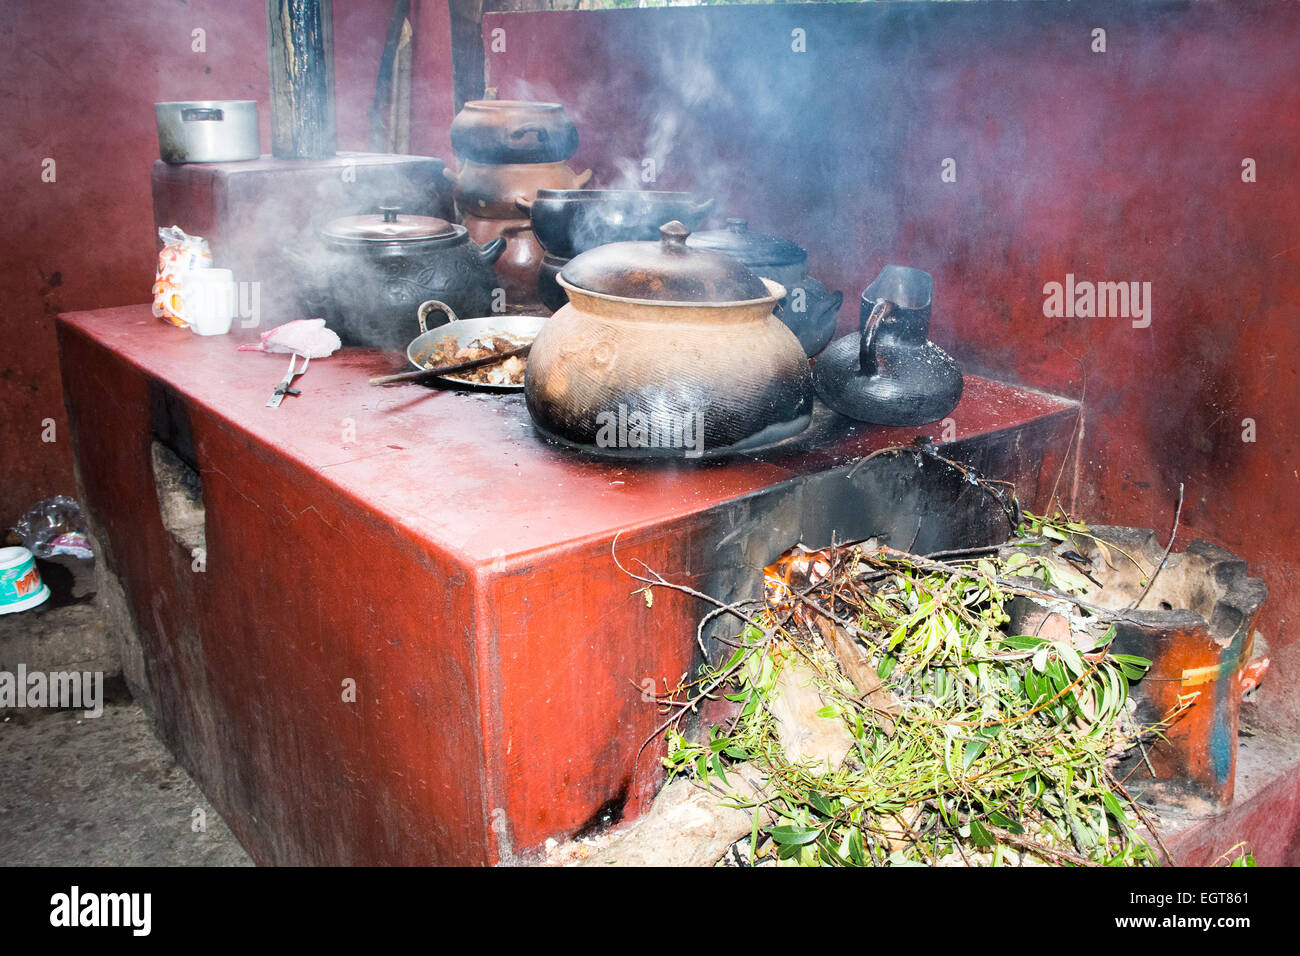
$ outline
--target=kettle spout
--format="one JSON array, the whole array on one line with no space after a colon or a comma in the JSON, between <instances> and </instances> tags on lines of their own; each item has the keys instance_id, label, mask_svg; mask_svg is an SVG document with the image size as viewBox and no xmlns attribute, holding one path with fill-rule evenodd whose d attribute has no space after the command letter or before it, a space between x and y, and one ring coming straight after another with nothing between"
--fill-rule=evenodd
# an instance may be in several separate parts
<instances>
[{"instance_id":1,"label":"kettle spout","mask_svg":"<svg viewBox=\"0 0 1300 956\"><path fill-rule=\"evenodd\" d=\"M477 247L477 252L480 258L485 262L489 264L494 264L504 251L506 244L505 238L498 236L486 244Z\"/></svg>"}]
</instances>

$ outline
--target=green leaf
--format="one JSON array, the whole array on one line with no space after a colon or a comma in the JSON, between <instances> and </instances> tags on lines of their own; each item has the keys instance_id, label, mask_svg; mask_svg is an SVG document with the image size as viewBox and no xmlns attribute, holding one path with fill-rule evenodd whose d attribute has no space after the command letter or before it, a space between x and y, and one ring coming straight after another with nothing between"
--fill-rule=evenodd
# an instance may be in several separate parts
<instances>
[{"instance_id":1,"label":"green leaf","mask_svg":"<svg viewBox=\"0 0 1300 956\"><path fill-rule=\"evenodd\" d=\"M1001 639L1001 642L1008 647L1017 650L1033 650L1038 648L1047 643L1046 639L1032 635L1013 635Z\"/></svg>"},{"instance_id":2,"label":"green leaf","mask_svg":"<svg viewBox=\"0 0 1300 956\"><path fill-rule=\"evenodd\" d=\"M988 816L989 822L1002 829L1017 835L1023 834L1025 831L1024 827L1016 821L998 811L991 811Z\"/></svg>"},{"instance_id":3,"label":"green leaf","mask_svg":"<svg viewBox=\"0 0 1300 956\"><path fill-rule=\"evenodd\" d=\"M969 823L970 836L973 844L978 847L988 847L996 844L996 840L984 825L977 818L971 817Z\"/></svg>"},{"instance_id":4,"label":"green leaf","mask_svg":"<svg viewBox=\"0 0 1300 956\"><path fill-rule=\"evenodd\" d=\"M802 827L786 825L775 827L770 831L771 838L779 844L790 846L798 846L811 843L816 840L821 833L821 829L810 829Z\"/></svg>"},{"instance_id":5,"label":"green leaf","mask_svg":"<svg viewBox=\"0 0 1300 956\"><path fill-rule=\"evenodd\" d=\"M963 770L969 769L971 765L988 746L990 742L988 739L974 739L968 741L964 749L963 758Z\"/></svg>"},{"instance_id":6,"label":"green leaf","mask_svg":"<svg viewBox=\"0 0 1300 956\"><path fill-rule=\"evenodd\" d=\"M1057 643L1057 653L1059 657L1074 674L1081 677L1085 671L1084 663L1076 650L1070 645L1063 643Z\"/></svg>"},{"instance_id":7,"label":"green leaf","mask_svg":"<svg viewBox=\"0 0 1300 956\"><path fill-rule=\"evenodd\" d=\"M882 657L877 671L879 678L883 680L889 677L897 663L897 658L892 655L886 655Z\"/></svg>"},{"instance_id":8,"label":"green leaf","mask_svg":"<svg viewBox=\"0 0 1300 956\"><path fill-rule=\"evenodd\" d=\"M816 711L816 716L825 719L829 719L837 717L841 714L840 708L834 704L828 704Z\"/></svg>"},{"instance_id":9,"label":"green leaf","mask_svg":"<svg viewBox=\"0 0 1300 956\"><path fill-rule=\"evenodd\" d=\"M834 817L836 812L824 795L821 794L816 791L809 791L807 795L807 802L823 816L828 817Z\"/></svg>"}]
</instances>

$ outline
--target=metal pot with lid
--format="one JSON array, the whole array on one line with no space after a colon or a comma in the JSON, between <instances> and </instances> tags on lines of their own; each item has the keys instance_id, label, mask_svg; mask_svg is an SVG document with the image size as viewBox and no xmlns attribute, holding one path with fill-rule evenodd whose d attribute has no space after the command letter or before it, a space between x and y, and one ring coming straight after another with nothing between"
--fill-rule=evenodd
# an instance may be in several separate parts
<instances>
[{"instance_id":1,"label":"metal pot with lid","mask_svg":"<svg viewBox=\"0 0 1300 956\"><path fill-rule=\"evenodd\" d=\"M447 303L462 314L486 315L492 312L494 290L501 285L492 266L505 247L505 239L497 238L481 246L471 241L466 228L435 217L400 215L397 207L387 206L378 214L351 216L329 221L320 232L320 249L316 255L295 254L306 308L326 318L345 344L392 349L404 348L415 334L415 315L420 304L432 298Z\"/></svg>"},{"instance_id":2,"label":"metal pot with lid","mask_svg":"<svg viewBox=\"0 0 1300 956\"><path fill-rule=\"evenodd\" d=\"M540 432L565 444L612 457L643 458L711 457L770 445L800 432L809 424L813 402L810 366L794 334L771 313L786 290L773 280L758 277L732 257L687 246L688 229L675 220L661 227L661 240L606 244L575 257L562 268L557 281L570 298L545 324L530 353L525 389L528 410Z\"/></svg>"},{"instance_id":3,"label":"metal pot with lid","mask_svg":"<svg viewBox=\"0 0 1300 956\"><path fill-rule=\"evenodd\" d=\"M802 247L783 237L750 231L746 219L731 218L724 229L694 233L688 240L689 246L725 254L738 260L758 275L773 279L786 287L787 293L775 310L776 316L795 333L808 356L816 355L832 340L843 295L840 291L829 292L821 282L807 274L807 253Z\"/></svg>"}]
</instances>

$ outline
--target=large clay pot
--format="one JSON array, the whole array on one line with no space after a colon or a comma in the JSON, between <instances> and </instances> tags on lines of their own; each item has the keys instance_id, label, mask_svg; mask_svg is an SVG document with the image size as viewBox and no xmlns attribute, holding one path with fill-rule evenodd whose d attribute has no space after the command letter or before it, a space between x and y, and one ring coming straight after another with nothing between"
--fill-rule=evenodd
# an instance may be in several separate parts
<instances>
[{"instance_id":1,"label":"large clay pot","mask_svg":"<svg viewBox=\"0 0 1300 956\"><path fill-rule=\"evenodd\" d=\"M534 306L540 303L538 287L544 252L533 235L529 219L485 219L467 215L462 219L472 241L483 245L497 238L505 239L505 249L495 263L495 270L506 295L506 304L513 306Z\"/></svg>"},{"instance_id":2,"label":"large clay pot","mask_svg":"<svg viewBox=\"0 0 1300 956\"><path fill-rule=\"evenodd\" d=\"M785 286L788 292L774 312L797 336L807 355L812 356L820 352L833 338L839 309L844 298L840 291L831 292L820 282L808 275L806 265L807 253L802 247L784 238L750 231L745 219L728 219L726 229L694 233L687 242L693 247L721 252L739 260L758 275L771 279Z\"/></svg>"},{"instance_id":3,"label":"large clay pot","mask_svg":"<svg viewBox=\"0 0 1300 956\"><path fill-rule=\"evenodd\" d=\"M469 100L453 120L450 129L451 144L459 158L480 163L552 163L566 161L578 148L578 132L560 104L509 100Z\"/></svg>"},{"instance_id":4,"label":"large clay pot","mask_svg":"<svg viewBox=\"0 0 1300 956\"><path fill-rule=\"evenodd\" d=\"M355 216L329 221L320 232L320 248L312 253L296 252L304 304L337 332L343 344L392 349L404 349L416 333L416 310L422 302L432 299L447 302L461 314L488 315L492 310L493 292L500 284L492 265L507 245L500 237L482 247L471 241L465 227L425 216L400 216L394 207L385 207L381 215Z\"/></svg>"},{"instance_id":5,"label":"large clay pot","mask_svg":"<svg viewBox=\"0 0 1300 956\"><path fill-rule=\"evenodd\" d=\"M771 313L786 290L777 283L755 276L740 263L724 255L686 248L687 229L678 221L662 226L660 242L611 243L576 257L563 268L558 280L570 299L545 325L530 351L525 388L528 409L541 433L565 444L614 457L645 458L709 457L765 446L801 432L810 421L813 401L809 363L794 334Z\"/></svg>"},{"instance_id":6,"label":"large clay pot","mask_svg":"<svg viewBox=\"0 0 1300 956\"><path fill-rule=\"evenodd\" d=\"M495 165L466 160L459 172L444 169L444 174L454 185L453 194L459 214L495 219L516 219L524 215L517 204L520 200L530 200L542 189L575 190L580 188L592 177L591 169L576 173L563 162Z\"/></svg>"}]
</instances>

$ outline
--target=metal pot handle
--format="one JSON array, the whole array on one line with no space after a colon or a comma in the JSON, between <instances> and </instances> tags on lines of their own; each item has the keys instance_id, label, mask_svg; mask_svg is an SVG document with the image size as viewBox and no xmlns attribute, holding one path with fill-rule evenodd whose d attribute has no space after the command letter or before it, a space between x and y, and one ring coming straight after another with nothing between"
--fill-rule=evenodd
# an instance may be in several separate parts
<instances>
[{"instance_id":1,"label":"metal pot handle","mask_svg":"<svg viewBox=\"0 0 1300 956\"><path fill-rule=\"evenodd\" d=\"M878 370L876 351L876 337L879 326L891 318L895 308L895 303L883 298L877 301L861 333L859 362L861 375L875 375Z\"/></svg>"},{"instance_id":2,"label":"metal pot handle","mask_svg":"<svg viewBox=\"0 0 1300 956\"><path fill-rule=\"evenodd\" d=\"M692 212L697 215L702 214L710 209L714 204L714 198L710 198L693 205Z\"/></svg>"},{"instance_id":3,"label":"metal pot handle","mask_svg":"<svg viewBox=\"0 0 1300 956\"><path fill-rule=\"evenodd\" d=\"M439 324L443 325L458 321L458 317L450 306L438 300L427 300L419 305L417 312L419 327L422 334L428 332L427 319L429 312L437 310L443 312L448 318L448 322Z\"/></svg>"},{"instance_id":4,"label":"metal pot handle","mask_svg":"<svg viewBox=\"0 0 1300 956\"><path fill-rule=\"evenodd\" d=\"M224 114L223 110L219 108L196 107L182 109L181 116L183 122L206 121L224 121Z\"/></svg>"},{"instance_id":5,"label":"metal pot handle","mask_svg":"<svg viewBox=\"0 0 1300 956\"><path fill-rule=\"evenodd\" d=\"M589 168L576 176L574 180L574 184L572 188L581 188L590 180L593 174L593 170Z\"/></svg>"},{"instance_id":6,"label":"metal pot handle","mask_svg":"<svg viewBox=\"0 0 1300 956\"><path fill-rule=\"evenodd\" d=\"M448 167L443 167L443 176L453 184L457 184L459 175L456 171Z\"/></svg>"}]
</instances>

